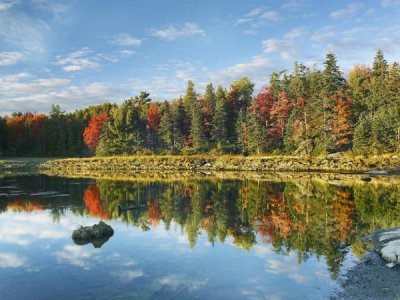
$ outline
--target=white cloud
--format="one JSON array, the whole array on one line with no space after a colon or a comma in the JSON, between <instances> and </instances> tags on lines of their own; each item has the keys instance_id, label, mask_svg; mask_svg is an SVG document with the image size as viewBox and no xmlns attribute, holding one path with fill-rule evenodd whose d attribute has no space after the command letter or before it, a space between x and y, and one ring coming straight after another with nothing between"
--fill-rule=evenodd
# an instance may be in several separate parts
<instances>
[{"instance_id":1,"label":"white cloud","mask_svg":"<svg viewBox=\"0 0 400 300\"><path fill-rule=\"evenodd\" d=\"M332 31L330 31L326 32L316 33L312 35L312 40L317 41L323 41L335 36L336 34L336 33Z\"/></svg>"},{"instance_id":2,"label":"white cloud","mask_svg":"<svg viewBox=\"0 0 400 300\"><path fill-rule=\"evenodd\" d=\"M43 20L35 19L21 13L18 14L2 14L0 18L0 38L9 43L16 46L22 47L31 52L38 52L40 53L45 51L45 46L44 37L50 30L49 26Z\"/></svg>"},{"instance_id":3,"label":"white cloud","mask_svg":"<svg viewBox=\"0 0 400 300\"><path fill-rule=\"evenodd\" d=\"M306 35L308 33L307 28L303 26L304 27L298 27L294 28L289 32L285 34L285 38L290 39L295 39L302 36Z\"/></svg>"},{"instance_id":4,"label":"white cloud","mask_svg":"<svg viewBox=\"0 0 400 300\"><path fill-rule=\"evenodd\" d=\"M230 67L214 72L209 73L209 78L211 82L225 86L229 85L233 81L245 76L249 77L252 81L259 85L263 83L267 80L267 76L272 73L275 67L271 60L263 56L254 56L249 62L245 63L240 63Z\"/></svg>"},{"instance_id":5,"label":"white cloud","mask_svg":"<svg viewBox=\"0 0 400 300\"><path fill-rule=\"evenodd\" d=\"M152 35L159 38L163 40L172 41L177 39L178 38L197 35L204 36L206 32L197 25L192 23L186 23L182 25L170 25L161 29L152 29L151 32Z\"/></svg>"},{"instance_id":6,"label":"white cloud","mask_svg":"<svg viewBox=\"0 0 400 300\"><path fill-rule=\"evenodd\" d=\"M17 254L6 252L0 252L0 268L16 268L24 266L26 263L26 258L15 255Z\"/></svg>"},{"instance_id":7,"label":"white cloud","mask_svg":"<svg viewBox=\"0 0 400 300\"><path fill-rule=\"evenodd\" d=\"M132 50L124 49L125 50L120 50L119 52L121 56L121 57L126 58L127 58L135 54L136 54L136 52Z\"/></svg>"},{"instance_id":8,"label":"white cloud","mask_svg":"<svg viewBox=\"0 0 400 300\"><path fill-rule=\"evenodd\" d=\"M268 11L264 12L261 16L261 20L262 19L269 21L277 21L281 19L280 15L275 11Z\"/></svg>"},{"instance_id":9,"label":"white cloud","mask_svg":"<svg viewBox=\"0 0 400 300\"><path fill-rule=\"evenodd\" d=\"M245 15L247 17L253 17L261 14L264 10L263 8L255 8Z\"/></svg>"},{"instance_id":10,"label":"white cloud","mask_svg":"<svg viewBox=\"0 0 400 300\"><path fill-rule=\"evenodd\" d=\"M118 271L113 273L111 273L121 281L125 282L129 282L134 280L138 278L143 276L144 274L142 270L121 270L123 271Z\"/></svg>"},{"instance_id":11,"label":"white cloud","mask_svg":"<svg viewBox=\"0 0 400 300\"><path fill-rule=\"evenodd\" d=\"M35 9L40 10L50 15L58 21L64 22L71 17L70 15L71 5L71 0L69 4L67 1L57 0L32 0L32 1L35 5Z\"/></svg>"},{"instance_id":12,"label":"white cloud","mask_svg":"<svg viewBox=\"0 0 400 300\"><path fill-rule=\"evenodd\" d=\"M330 14L330 17L334 19L338 19L350 17L355 15L363 6L362 4L358 3L354 3L347 5L345 8L334 11Z\"/></svg>"},{"instance_id":13,"label":"white cloud","mask_svg":"<svg viewBox=\"0 0 400 300\"><path fill-rule=\"evenodd\" d=\"M190 292L196 291L197 290L203 286L207 285L207 280L198 280L190 279L180 275L169 275L164 277L159 280L159 284L168 286L172 288L173 289L175 289L179 287L184 287Z\"/></svg>"},{"instance_id":14,"label":"white cloud","mask_svg":"<svg viewBox=\"0 0 400 300\"><path fill-rule=\"evenodd\" d=\"M59 104L68 111L84 107L85 106L100 104L107 100L114 101L119 101L124 99L132 93L124 86L114 85L98 82L83 82L79 85L73 83L71 80L62 78L37 78L27 73L19 73L14 75L0 76L0 115L9 114L16 111L47 112L52 104Z\"/></svg>"},{"instance_id":15,"label":"white cloud","mask_svg":"<svg viewBox=\"0 0 400 300\"><path fill-rule=\"evenodd\" d=\"M264 49L264 52L278 52L285 51L290 45L291 47L291 41L284 39L268 39L261 42Z\"/></svg>"},{"instance_id":16,"label":"white cloud","mask_svg":"<svg viewBox=\"0 0 400 300\"><path fill-rule=\"evenodd\" d=\"M0 52L0 66L11 65L13 65L22 61L25 60L25 56L23 53L14 51L10 51L12 52Z\"/></svg>"},{"instance_id":17,"label":"white cloud","mask_svg":"<svg viewBox=\"0 0 400 300\"><path fill-rule=\"evenodd\" d=\"M247 35L257 35L258 34L257 31L251 30L244 30L243 33Z\"/></svg>"},{"instance_id":18,"label":"white cloud","mask_svg":"<svg viewBox=\"0 0 400 300\"><path fill-rule=\"evenodd\" d=\"M303 275L302 275L298 273L292 273L288 275L289 278L297 282L297 283L304 284L308 283L308 278Z\"/></svg>"},{"instance_id":19,"label":"white cloud","mask_svg":"<svg viewBox=\"0 0 400 300\"><path fill-rule=\"evenodd\" d=\"M237 21L238 24L243 24L251 22L253 20L252 18L242 17L244 18L239 18Z\"/></svg>"},{"instance_id":20,"label":"white cloud","mask_svg":"<svg viewBox=\"0 0 400 300\"><path fill-rule=\"evenodd\" d=\"M71 53L65 56L60 55L56 57L56 65L62 66L63 70L67 72L78 71L86 69L97 69L101 66L98 62L93 59L93 51L88 48L89 47L85 47L77 51Z\"/></svg>"},{"instance_id":21,"label":"white cloud","mask_svg":"<svg viewBox=\"0 0 400 300\"><path fill-rule=\"evenodd\" d=\"M142 42L141 40L126 33L124 33L119 35L116 38L110 42L112 44L122 46L139 46L143 43Z\"/></svg>"},{"instance_id":22,"label":"white cloud","mask_svg":"<svg viewBox=\"0 0 400 300\"><path fill-rule=\"evenodd\" d=\"M281 8L284 9L290 10L299 8L303 6L303 5L302 1L298 0L292 0L287 2L286 2L281 5Z\"/></svg>"},{"instance_id":23,"label":"white cloud","mask_svg":"<svg viewBox=\"0 0 400 300\"><path fill-rule=\"evenodd\" d=\"M49 226L53 221L50 215L44 212L39 212L30 214L28 213L20 213L17 215L11 212L6 212L1 214L0 219L0 240L4 243L13 244L23 246L29 245L34 242L34 239L59 239L67 237L70 235L70 231L64 228L63 230ZM13 228L12 232L7 228Z\"/></svg>"},{"instance_id":24,"label":"white cloud","mask_svg":"<svg viewBox=\"0 0 400 300\"><path fill-rule=\"evenodd\" d=\"M54 253L54 257L55 256L59 262L66 262L72 265L80 267L86 270L89 270L92 262L98 260L98 253L96 256L94 249L90 249L86 247L83 247L76 245L69 244L64 246L63 250Z\"/></svg>"},{"instance_id":25,"label":"white cloud","mask_svg":"<svg viewBox=\"0 0 400 300\"><path fill-rule=\"evenodd\" d=\"M5 11L9 9L17 3L17 1L0 1L0 12Z\"/></svg>"}]
</instances>

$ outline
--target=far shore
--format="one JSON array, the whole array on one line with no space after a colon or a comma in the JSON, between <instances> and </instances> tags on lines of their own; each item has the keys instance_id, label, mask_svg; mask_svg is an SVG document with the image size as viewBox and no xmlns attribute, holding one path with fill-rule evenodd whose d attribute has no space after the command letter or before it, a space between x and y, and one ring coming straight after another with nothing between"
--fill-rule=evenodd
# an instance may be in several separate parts
<instances>
[{"instance_id":1,"label":"far shore","mask_svg":"<svg viewBox=\"0 0 400 300\"><path fill-rule=\"evenodd\" d=\"M196 155L192 156L172 155L157 156L153 155L140 155L78 158L30 158L26 157L8 158L0 158L0 170L3 174L17 172L57 174L89 174L93 173L100 174L130 174L149 171L161 173L176 172L242 172L242 171L259 173L272 172L313 172L361 174L370 171L378 173L374 175L391 174L398 174L400 167L400 157L394 154L366 157L338 153L324 156L313 157L299 156L252 156L230 155Z\"/></svg>"}]
</instances>

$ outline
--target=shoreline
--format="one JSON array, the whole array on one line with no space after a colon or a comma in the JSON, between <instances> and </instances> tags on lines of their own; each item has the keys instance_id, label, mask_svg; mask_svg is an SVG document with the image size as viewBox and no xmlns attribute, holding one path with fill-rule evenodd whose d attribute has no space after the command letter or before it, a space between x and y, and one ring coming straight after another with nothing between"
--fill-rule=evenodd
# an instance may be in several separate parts
<instances>
[{"instance_id":1,"label":"shoreline","mask_svg":"<svg viewBox=\"0 0 400 300\"><path fill-rule=\"evenodd\" d=\"M306 173L320 175L324 173L332 174L374 176L387 175L400 175L400 158L396 155L385 155L368 157L339 154L309 158L300 156L250 156L246 157L237 155L205 156L207 155L183 156L122 156L75 158L30 158L26 157L10 158L0 158L0 173L5 174L24 173L58 175L87 175L96 174L101 176L118 174L122 177L129 175L136 177L140 172L145 175L149 172L162 174L173 173L184 173L186 178L192 175L206 176L211 173L236 172L236 173L247 172L263 175L276 172L285 173ZM365 174L370 171L376 172L369 174Z\"/></svg>"},{"instance_id":2,"label":"shoreline","mask_svg":"<svg viewBox=\"0 0 400 300\"><path fill-rule=\"evenodd\" d=\"M385 261L373 250L369 250L356 264L345 272L338 281L341 289L331 295L331 299L369 300L380 299L385 300L400 299L400 287L398 287L399 266L392 268L387 267Z\"/></svg>"},{"instance_id":3,"label":"shoreline","mask_svg":"<svg viewBox=\"0 0 400 300\"><path fill-rule=\"evenodd\" d=\"M194 156L122 156L79 158L59 159L47 161L39 165L39 170L64 170L76 172L89 171L118 172L124 172L144 170L163 171L181 171L185 170L198 171L240 171L273 172L277 171L282 172L328 172L351 173L362 173L373 170L390 170L395 171L400 168L400 158L396 155L389 155L375 156L367 158L360 156L348 156L341 154L333 154L321 157L315 157L311 158L298 156L250 156L248 157L228 155L218 156L208 156L204 155Z\"/></svg>"}]
</instances>

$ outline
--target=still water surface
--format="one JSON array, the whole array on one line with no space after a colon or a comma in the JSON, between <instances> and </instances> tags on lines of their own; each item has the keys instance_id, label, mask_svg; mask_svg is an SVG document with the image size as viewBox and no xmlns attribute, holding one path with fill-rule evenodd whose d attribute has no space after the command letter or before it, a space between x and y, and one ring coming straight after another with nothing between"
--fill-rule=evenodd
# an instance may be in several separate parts
<instances>
[{"instance_id":1,"label":"still water surface","mask_svg":"<svg viewBox=\"0 0 400 300\"><path fill-rule=\"evenodd\" d=\"M343 270L354 262L366 250L360 238L380 227L400 226L400 185L396 183L380 184L358 182L339 185L312 179L283 182L244 180L221 180L124 181L68 179L43 176L11 177L0 179L0 299L270 299L325 299L338 288L337 280ZM76 245L71 239L71 232L80 225L92 225L102 219L114 228L115 235L97 249L92 244ZM120 212L117 206L135 209Z\"/></svg>"}]
</instances>

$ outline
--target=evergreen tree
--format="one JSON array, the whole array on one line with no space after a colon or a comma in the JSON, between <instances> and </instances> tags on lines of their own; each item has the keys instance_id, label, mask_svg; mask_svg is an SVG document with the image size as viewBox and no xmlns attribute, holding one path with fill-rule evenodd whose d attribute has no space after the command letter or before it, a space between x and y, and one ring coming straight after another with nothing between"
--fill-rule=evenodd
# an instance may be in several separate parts
<instances>
[{"instance_id":1,"label":"evergreen tree","mask_svg":"<svg viewBox=\"0 0 400 300\"><path fill-rule=\"evenodd\" d=\"M223 88L219 86L216 93L216 100L215 111L213 121L213 125L211 133L213 142L215 146L218 151L225 151L228 143L227 132L228 128L227 127L227 116L228 118L226 107L226 94Z\"/></svg>"},{"instance_id":2,"label":"evergreen tree","mask_svg":"<svg viewBox=\"0 0 400 300\"><path fill-rule=\"evenodd\" d=\"M376 113L380 107L381 108L386 105L389 101L389 94L388 87L386 83L388 72L388 64L384 58L382 50L379 49L374 57L374 61L372 71L372 75L370 91L370 98L368 101L369 112L372 117Z\"/></svg>"},{"instance_id":3,"label":"evergreen tree","mask_svg":"<svg viewBox=\"0 0 400 300\"><path fill-rule=\"evenodd\" d=\"M206 91L204 96L200 98L201 107L202 121L204 127L204 131L207 141L210 142L212 138L211 135L213 121L216 102L216 97L214 89L212 84L211 83L206 86Z\"/></svg>"},{"instance_id":4,"label":"evergreen tree","mask_svg":"<svg viewBox=\"0 0 400 300\"><path fill-rule=\"evenodd\" d=\"M192 105L191 128L190 132L192 141L192 146L195 151L199 151L201 152L207 149L208 146L204 132L201 115L199 102L196 99L195 101Z\"/></svg>"},{"instance_id":5,"label":"evergreen tree","mask_svg":"<svg viewBox=\"0 0 400 300\"><path fill-rule=\"evenodd\" d=\"M163 113L161 117L160 124L160 134L162 139L169 149L171 153L174 151L175 145L174 125L174 121L170 106L168 102L164 103Z\"/></svg>"},{"instance_id":6,"label":"evergreen tree","mask_svg":"<svg viewBox=\"0 0 400 300\"><path fill-rule=\"evenodd\" d=\"M353 147L353 151L357 154L363 154L365 155L370 153L372 146L372 123L369 115L362 115L359 120L356 127L354 132Z\"/></svg>"},{"instance_id":7,"label":"evergreen tree","mask_svg":"<svg viewBox=\"0 0 400 300\"><path fill-rule=\"evenodd\" d=\"M248 130L248 149L250 153L260 154L264 152L265 152L266 148L267 141L266 140L266 135L263 124L262 125L258 117L257 116L254 112L252 112L248 114L247 126Z\"/></svg>"},{"instance_id":8,"label":"evergreen tree","mask_svg":"<svg viewBox=\"0 0 400 300\"><path fill-rule=\"evenodd\" d=\"M235 127L236 131L237 143L239 151L240 151L244 154L248 154L249 152L249 130L248 125L246 121L246 113L244 109L241 109L239 112L238 117L236 121Z\"/></svg>"},{"instance_id":9,"label":"evergreen tree","mask_svg":"<svg viewBox=\"0 0 400 300\"><path fill-rule=\"evenodd\" d=\"M395 62L389 67L388 72L388 74L386 82L386 87L388 94L387 94L390 106L398 106L400 103L400 67L399 63Z\"/></svg>"}]
</instances>

